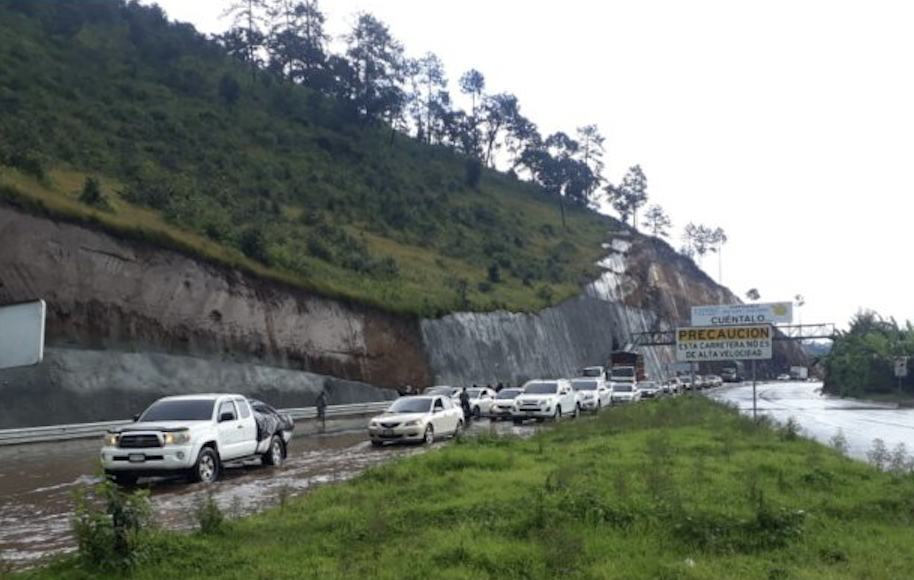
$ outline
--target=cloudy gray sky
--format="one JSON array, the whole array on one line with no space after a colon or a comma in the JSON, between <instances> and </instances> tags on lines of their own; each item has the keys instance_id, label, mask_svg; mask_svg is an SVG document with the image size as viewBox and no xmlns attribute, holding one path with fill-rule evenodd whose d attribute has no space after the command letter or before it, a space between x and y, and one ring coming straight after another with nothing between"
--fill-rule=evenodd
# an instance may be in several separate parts
<instances>
[{"instance_id":1,"label":"cloudy gray sky","mask_svg":"<svg viewBox=\"0 0 914 580\"><path fill-rule=\"evenodd\" d=\"M674 220L676 237L688 221L723 227L731 239L722 252L723 282L739 295L756 286L765 300L788 300L801 293L807 302L800 311L804 322L833 322L843 325L862 306L887 315L914 320L910 248L914 171L914 3L904 1L770 0L763 2L724 0L536 1L524 0L325 0L322 4L331 34L342 35L359 9L371 12L387 23L413 57L432 50L444 60L452 83L469 67L484 72L490 91L510 91L519 97L523 112L546 133L596 122L607 137L608 176L616 182L630 165L640 163L648 176L651 201L664 205ZM159 0L171 18L190 22L206 33L222 31L228 23L220 17L224 0ZM719 258L711 255L701 264L716 280Z\"/></svg>"}]
</instances>

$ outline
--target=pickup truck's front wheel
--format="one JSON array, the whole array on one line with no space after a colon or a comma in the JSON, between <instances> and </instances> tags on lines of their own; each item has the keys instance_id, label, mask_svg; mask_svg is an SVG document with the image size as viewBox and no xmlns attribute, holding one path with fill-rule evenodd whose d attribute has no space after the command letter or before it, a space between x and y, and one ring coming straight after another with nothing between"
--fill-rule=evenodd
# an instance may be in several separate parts
<instances>
[{"instance_id":1,"label":"pickup truck's front wheel","mask_svg":"<svg viewBox=\"0 0 914 580\"><path fill-rule=\"evenodd\" d=\"M214 483L218 477L219 467L219 460L215 451L212 448L206 447L201 449L194 467L191 474L193 480L202 483Z\"/></svg>"},{"instance_id":2,"label":"pickup truck's front wheel","mask_svg":"<svg viewBox=\"0 0 914 580\"><path fill-rule=\"evenodd\" d=\"M265 465L274 466L279 466L282 464L284 457L284 449L282 440L278 435L274 435L271 440L269 449L262 455L262 460Z\"/></svg>"}]
</instances>

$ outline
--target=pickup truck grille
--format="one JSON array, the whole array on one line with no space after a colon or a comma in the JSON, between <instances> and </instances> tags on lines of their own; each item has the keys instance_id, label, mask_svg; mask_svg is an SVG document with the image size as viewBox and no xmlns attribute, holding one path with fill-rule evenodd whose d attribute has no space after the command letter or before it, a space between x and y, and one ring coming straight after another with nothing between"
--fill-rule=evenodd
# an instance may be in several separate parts
<instances>
[{"instance_id":1,"label":"pickup truck grille","mask_svg":"<svg viewBox=\"0 0 914 580\"><path fill-rule=\"evenodd\" d=\"M119 442L119 448L153 448L162 447L161 441L157 435L151 434L121 435Z\"/></svg>"}]
</instances>

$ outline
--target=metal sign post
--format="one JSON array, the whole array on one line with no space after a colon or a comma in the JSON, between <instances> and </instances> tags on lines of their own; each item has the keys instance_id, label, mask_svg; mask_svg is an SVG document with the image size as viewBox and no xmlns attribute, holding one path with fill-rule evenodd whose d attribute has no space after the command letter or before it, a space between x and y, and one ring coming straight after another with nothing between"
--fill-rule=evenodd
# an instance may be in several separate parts
<instances>
[{"instance_id":1,"label":"metal sign post","mask_svg":"<svg viewBox=\"0 0 914 580\"><path fill-rule=\"evenodd\" d=\"M908 376L908 357L905 356L895 358L894 373L897 379L898 391L900 395L902 389L902 379Z\"/></svg>"},{"instance_id":2,"label":"metal sign post","mask_svg":"<svg viewBox=\"0 0 914 580\"><path fill-rule=\"evenodd\" d=\"M715 361L750 360L752 365L753 420L757 420L758 411L757 402L757 371L756 360L768 360L772 358L772 347L775 331L771 324L750 324L752 325L682 327L676 328L676 351L678 360L690 362L693 366L698 361Z\"/></svg>"},{"instance_id":3,"label":"metal sign post","mask_svg":"<svg viewBox=\"0 0 914 580\"><path fill-rule=\"evenodd\" d=\"M757 420L757 394L756 383L756 360L752 359L752 381L753 403L753 421Z\"/></svg>"}]
</instances>

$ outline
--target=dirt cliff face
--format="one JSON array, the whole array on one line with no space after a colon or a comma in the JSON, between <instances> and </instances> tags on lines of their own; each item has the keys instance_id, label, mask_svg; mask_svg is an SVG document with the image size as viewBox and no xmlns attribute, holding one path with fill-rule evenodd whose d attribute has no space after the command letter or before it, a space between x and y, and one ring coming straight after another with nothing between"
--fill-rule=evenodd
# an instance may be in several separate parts
<instances>
[{"instance_id":1,"label":"dirt cliff face","mask_svg":"<svg viewBox=\"0 0 914 580\"><path fill-rule=\"evenodd\" d=\"M346 305L273 283L268 283L218 268L180 254L122 240L80 226L52 221L0 207L0 304L41 297L48 302L47 345L99 350L144 351L277 366L354 379L382 386L428 383L429 376L416 322L363 307Z\"/></svg>"},{"instance_id":2,"label":"dirt cliff face","mask_svg":"<svg viewBox=\"0 0 914 580\"><path fill-rule=\"evenodd\" d=\"M606 247L602 276L584 287L580 296L535 313L457 313L437 319L419 321L356 305L349 305L216 267L191 257L138 242L126 241L82 226L27 214L0 204L0 303L42 298L48 302L47 359L37 367L0 372L0 392L8 403L0 413L0 428L125 418L162 395L230 390L260 397L281 406L309 406L322 388L330 391L333 404L384 399L395 389L407 385L519 382L529 378L571 376L584 366L605 363L611 351L627 347L634 332L672 328L689 321L691 305L735 302L737 297L717 285L692 263L658 240L620 232ZM671 347L644 349L648 370L654 377L667 374L674 357ZM801 352L790 344L779 344L774 363L780 367L803 361Z\"/></svg>"}]
</instances>

